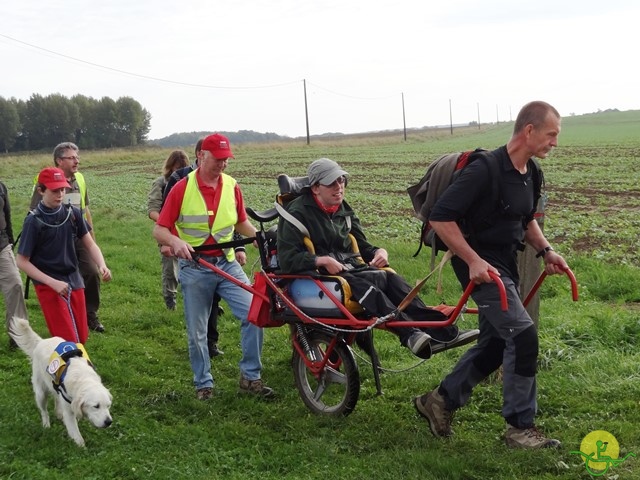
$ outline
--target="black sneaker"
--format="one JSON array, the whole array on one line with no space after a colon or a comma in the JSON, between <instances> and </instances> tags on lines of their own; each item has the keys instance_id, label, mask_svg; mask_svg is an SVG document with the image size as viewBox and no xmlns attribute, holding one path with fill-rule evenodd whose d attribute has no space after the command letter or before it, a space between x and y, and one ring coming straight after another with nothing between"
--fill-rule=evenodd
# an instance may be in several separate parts
<instances>
[{"instance_id":1,"label":"black sneaker","mask_svg":"<svg viewBox=\"0 0 640 480\"><path fill-rule=\"evenodd\" d=\"M220 349L218 348L217 343L211 342L209 342L208 345L209 357L212 358L218 356L224 355L224 352Z\"/></svg>"},{"instance_id":2,"label":"black sneaker","mask_svg":"<svg viewBox=\"0 0 640 480\"><path fill-rule=\"evenodd\" d=\"M430 344L431 340L431 336L421 331L417 330L408 338L406 346L411 350L413 354L422 359L426 359L430 358L432 353Z\"/></svg>"},{"instance_id":3,"label":"black sneaker","mask_svg":"<svg viewBox=\"0 0 640 480\"><path fill-rule=\"evenodd\" d=\"M434 354L450 349L462 346L470 343L474 341L478 338L480 331L477 329L473 329L471 330L461 330L457 336L457 337L450 341L446 342L441 342L434 339L432 340L431 345L432 353Z\"/></svg>"},{"instance_id":4,"label":"black sneaker","mask_svg":"<svg viewBox=\"0 0 640 480\"><path fill-rule=\"evenodd\" d=\"M105 330L104 326L96 319L93 319L88 321L88 328L93 331L100 333L103 333Z\"/></svg>"}]
</instances>

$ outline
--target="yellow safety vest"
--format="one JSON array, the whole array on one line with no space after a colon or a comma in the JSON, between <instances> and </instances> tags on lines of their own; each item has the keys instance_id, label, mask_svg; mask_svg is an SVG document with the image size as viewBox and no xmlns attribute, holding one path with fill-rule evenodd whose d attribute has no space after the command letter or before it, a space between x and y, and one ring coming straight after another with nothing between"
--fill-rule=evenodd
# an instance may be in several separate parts
<instances>
[{"instance_id":1,"label":"yellow safety vest","mask_svg":"<svg viewBox=\"0 0 640 480\"><path fill-rule=\"evenodd\" d=\"M235 198L235 179L223 173L222 178L222 188L219 205L216 212L208 211L206 202L198 186L196 175L197 169L187 175L187 184L181 206L179 217L175 224L179 237L194 247L202 246L211 235L216 243L230 242L233 238L234 227L238 220ZM229 248L222 250L228 261L233 261L235 257L233 249ZM209 227L209 219L211 215L215 215L211 227Z\"/></svg>"}]
</instances>

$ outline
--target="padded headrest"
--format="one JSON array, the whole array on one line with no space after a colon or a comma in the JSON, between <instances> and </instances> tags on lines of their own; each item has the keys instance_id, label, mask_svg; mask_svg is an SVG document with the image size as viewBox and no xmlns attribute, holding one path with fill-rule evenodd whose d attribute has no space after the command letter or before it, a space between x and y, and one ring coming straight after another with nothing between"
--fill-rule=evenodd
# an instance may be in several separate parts
<instances>
[{"instance_id":1,"label":"padded headrest","mask_svg":"<svg viewBox=\"0 0 640 480\"><path fill-rule=\"evenodd\" d=\"M294 194L298 194L302 193L303 189L309 187L309 180L308 176L300 177L290 177L285 174L280 174L278 177L278 185L280 190L280 194L285 194L289 193Z\"/></svg>"}]
</instances>

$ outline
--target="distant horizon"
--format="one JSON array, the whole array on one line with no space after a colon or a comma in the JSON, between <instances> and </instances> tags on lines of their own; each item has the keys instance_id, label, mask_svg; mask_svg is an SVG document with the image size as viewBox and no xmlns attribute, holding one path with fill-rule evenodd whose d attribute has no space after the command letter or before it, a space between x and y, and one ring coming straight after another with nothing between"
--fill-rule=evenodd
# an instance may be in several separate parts
<instances>
[{"instance_id":1,"label":"distant horizon","mask_svg":"<svg viewBox=\"0 0 640 480\"><path fill-rule=\"evenodd\" d=\"M201 130L203 131L175 132L166 136L147 140L147 142L159 142L167 139L175 135L187 135L196 134L201 136L216 132L227 134L236 134L242 132L248 132L260 135L275 135L281 138L290 140L305 139L307 135L295 136L284 135L271 131L262 132L249 129L240 129L235 131L229 131L223 130L213 131ZM393 129L374 130L346 133L336 131L310 134L312 138L327 136L349 136L366 135L378 133L385 133L402 132L405 128L391 128ZM419 127L407 127L406 131L416 131L433 129L456 128L473 126L477 126L477 122L471 121L466 123L462 123L431 125ZM604 113L609 112L623 112L638 111L639 109L631 109L621 110L617 108L609 108L605 109L598 109L597 111L578 114L572 114L563 116L563 118L570 118ZM510 119L497 122L481 122L481 125L494 125L512 123L516 119Z\"/></svg>"}]
</instances>

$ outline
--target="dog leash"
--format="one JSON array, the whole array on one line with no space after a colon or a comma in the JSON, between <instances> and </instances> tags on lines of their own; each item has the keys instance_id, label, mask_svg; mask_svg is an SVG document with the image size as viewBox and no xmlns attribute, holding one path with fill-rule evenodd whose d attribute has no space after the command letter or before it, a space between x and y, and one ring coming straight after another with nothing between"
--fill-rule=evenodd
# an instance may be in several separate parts
<instances>
[{"instance_id":1,"label":"dog leash","mask_svg":"<svg viewBox=\"0 0 640 480\"><path fill-rule=\"evenodd\" d=\"M79 343L80 341L76 320L71 306L71 295L72 291L71 286L72 285L68 284L69 290L67 295L63 296L64 299L70 314L74 331L76 338L76 342Z\"/></svg>"}]
</instances>

